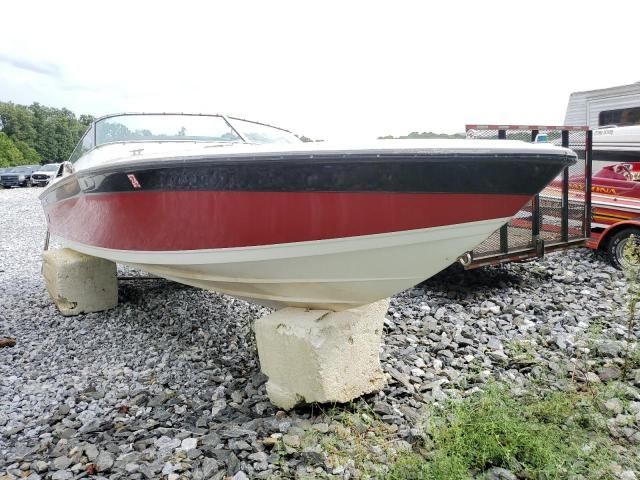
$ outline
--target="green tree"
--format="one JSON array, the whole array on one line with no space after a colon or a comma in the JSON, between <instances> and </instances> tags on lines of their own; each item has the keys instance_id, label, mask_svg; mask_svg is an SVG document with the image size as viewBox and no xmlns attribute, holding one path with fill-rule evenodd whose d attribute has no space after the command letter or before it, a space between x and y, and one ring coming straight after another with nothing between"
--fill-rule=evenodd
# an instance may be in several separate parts
<instances>
[{"instance_id":1,"label":"green tree","mask_svg":"<svg viewBox=\"0 0 640 480\"><path fill-rule=\"evenodd\" d=\"M20 105L9 102L0 102L0 130L11 139L22 154L27 163L46 163L66 160L81 137L94 120L92 115L82 115L78 118L69 110L65 108L60 109L45 106L36 102L29 106Z\"/></svg>"},{"instance_id":2,"label":"green tree","mask_svg":"<svg viewBox=\"0 0 640 480\"><path fill-rule=\"evenodd\" d=\"M5 167L19 165L23 164L24 158L21 152L15 145L11 139L4 133L0 131L0 167Z\"/></svg>"},{"instance_id":3,"label":"green tree","mask_svg":"<svg viewBox=\"0 0 640 480\"><path fill-rule=\"evenodd\" d=\"M0 102L0 129L8 136L15 140L24 141L31 145L36 140L36 132L33 126L33 113L26 107L21 105L17 105L10 102L8 103Z\"/></svg>"},{"instance_id":4,"label":"green tree","mask_svg":"<svg viewBox=\"0 0 640 480\"><path fill-rule=\"evenodd\" d=\"M95 121L95 117L91 115L83 114L82 113L79 117L79 122L82 128L80 129L82 130L81 134L83 134L86 129Z\"/></svg>"},{"instance_id":5,"label":"green tree","mask_svg":"<svg viewBox=\"0 0 640 480\"><path fill-rule=\"evenodd\" d=\"M378 137L378 139L441 139L445 139L449 138L453 139L460 138L466 138L466 135L463 133L447 134L443 133L425 132L412 132L407 135L403 135L396 137L392 135L389 135Z\"/></svg>"},{"instance_id":6,"label":"green tree","mask_svg":"<svg viewBox=\"0 0 640 480\"><path fill-rule=\"evenodd\" d=\"M30 146L25 142L13 138L12 140L14 144L18 149L21 153L24 159L24 164L35 165L40 164L42 159L36 150Z\"/></svg>"}]
</instances>

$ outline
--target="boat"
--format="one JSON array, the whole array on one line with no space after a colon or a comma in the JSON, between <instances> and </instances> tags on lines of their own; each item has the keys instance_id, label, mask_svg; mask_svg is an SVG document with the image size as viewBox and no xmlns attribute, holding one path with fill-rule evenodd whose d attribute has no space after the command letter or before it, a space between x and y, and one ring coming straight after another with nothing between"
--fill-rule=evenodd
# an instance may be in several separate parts
<instances>
[{"instance_id":1,"label":"boat","mask_svg":"<svg viewBox=\"0 0 640 480\"><path fill-rule=\"evenodd\" d=\"M632 234L637 239L640 234L640 163L634 162L620 162L613 164L606 164L593 174L591 180L591 197L590 202L591 220L590 224L591 234L586 243L587 247L605 252L614 267L622 269L628 266L638 267L637 263L629 263L629 259L625 257L626 245L630 242ZM584 201L585 180L584 175L574 175L569 178L569 203L579 204ZM551 190L561 191L561 182L553 181Z\"/></svg>"},{"instance_id":2,"label":"boat","mask_svg":"<svg viewBox=\"0 0 640 480\"><path fill-rule=\"evenodd\" d=\"M618 163L605 166L592 176L592 229L607 229L613 226L619 225L627 221L637 221L640 217L640 163Z\"/></svg>"},{"instance_id":3,"label":"boat","mask_svg":"<svg viewBox=\"0 0 640 480\"><path fill-rule=\"evenodd\" d=\"M361 144L342 145L325 142L304 143L286 129L222 115L158 114L111 114L93 122L64 166L65 174L51 182L40 196L51 236L66 248L134 267L180 283L224 293L271 307L289 306L338 311L368 304L414 286L454 263L458 257L488 238L577 157L572 151L551 145L507 140L382 140Z\"/></svg>"}]
</instances>

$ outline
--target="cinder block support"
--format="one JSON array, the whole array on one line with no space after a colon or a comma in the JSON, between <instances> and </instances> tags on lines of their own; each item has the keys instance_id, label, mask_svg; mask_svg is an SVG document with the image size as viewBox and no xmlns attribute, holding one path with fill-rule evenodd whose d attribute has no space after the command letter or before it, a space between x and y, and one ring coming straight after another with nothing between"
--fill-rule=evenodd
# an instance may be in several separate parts
<instances>
[{"instance_id":1,"label":"cinder block support","mask_svg":"<svg viewBox=\"0 0 640 480\"><path fill-rule=\"evenodd\" d=\"M299 403L323 402L346 402L364 394L381 389L386 382L379 360L379 353L384 318L390 301L386 299L360 308L340 312L286 308L256 320L255 328L257 346L262 370L269 378L266 388L270 400L278 407L289 410Z\"/></svg>"},{"instance_id":2,"label":"cinder block support","mask_svg":"<svg viewBox=\"0 0 640 480\"><path fill-rule=\"evenodd\" d=\"M68 316L105 310L115 307L118 302L118 288L116 264L110 261L82 254L72 250L64 248L44 251L42 271L48 291L59 310L63 315Z\"/></svg>"}]
</instances>

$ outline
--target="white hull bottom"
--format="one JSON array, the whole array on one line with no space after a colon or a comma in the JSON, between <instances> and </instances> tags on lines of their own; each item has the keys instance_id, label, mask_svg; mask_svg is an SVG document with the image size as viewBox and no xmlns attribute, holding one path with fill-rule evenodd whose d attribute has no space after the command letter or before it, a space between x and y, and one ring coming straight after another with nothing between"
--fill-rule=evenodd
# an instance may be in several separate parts
<instances>
[{"instance_id":1,"label":"white hull bottom","mask_svg":"<svg viewBox=\"0 0 640 480\"><path fill-rule=\"evenodd\" d=\"M277 307L289 306L340 311L375 302L411 287L434 275L456 261L458 257L481 243L510 219L503 218L475 222L384 234L264 246L187 251L125 251L94 247L59 238L64 246L80 252L138 268L152 274L185 284L246 299L262 305Z\"/></svg>"}]
</instances>

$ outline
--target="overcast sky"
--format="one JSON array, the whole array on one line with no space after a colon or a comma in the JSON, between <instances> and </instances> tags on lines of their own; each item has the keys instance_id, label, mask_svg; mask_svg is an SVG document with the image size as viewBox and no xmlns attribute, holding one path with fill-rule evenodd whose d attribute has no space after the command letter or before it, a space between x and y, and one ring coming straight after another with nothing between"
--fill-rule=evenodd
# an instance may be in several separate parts
<instances>
[{"instance_id":1,"label":"overcast sky","mask_svg":"<svg viewBox=\"0 0 640 480\"><path fill-rule=\"evenodd\" d=\"M450 1L293 1L147 2L129 1L38 2L22 0L3 3L0 42L0 100L26 104L35 102L95 115L124 111L160 111L221 112L275 124L315 138L331 139L362 138L416 131L462 132L466 123L562 123L570 92L639 82L640 8L639 1Z\"/></svg>"}]
</instances>

